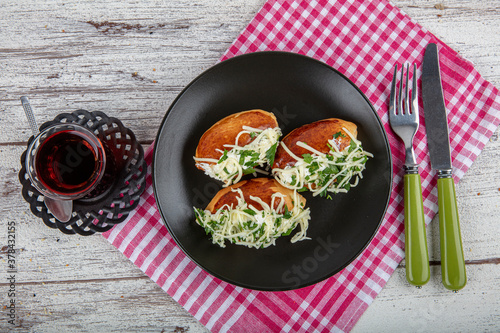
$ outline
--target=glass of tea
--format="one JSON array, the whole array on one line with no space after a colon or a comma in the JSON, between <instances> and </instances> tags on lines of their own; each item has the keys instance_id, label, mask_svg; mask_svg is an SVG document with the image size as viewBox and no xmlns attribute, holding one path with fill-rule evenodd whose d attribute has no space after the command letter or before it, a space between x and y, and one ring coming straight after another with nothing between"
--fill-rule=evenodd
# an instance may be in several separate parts
<instances>
[{"instance_id":1,"label":"glass of tea","mask_svg":"<svg viewBox=\"0 0 500 333\"><path fill-rule=\"evenodd\" d=\"M27 173L34 187L40 191L43 195L53 199L66 200L74 200L83 197L95 188L103 176L106 163L106 156L104 148L101 142L92 131L80 125L71 123L61 123L47 127L35 137L27 149L26 162Z\"/></svg>"}]
</instances>

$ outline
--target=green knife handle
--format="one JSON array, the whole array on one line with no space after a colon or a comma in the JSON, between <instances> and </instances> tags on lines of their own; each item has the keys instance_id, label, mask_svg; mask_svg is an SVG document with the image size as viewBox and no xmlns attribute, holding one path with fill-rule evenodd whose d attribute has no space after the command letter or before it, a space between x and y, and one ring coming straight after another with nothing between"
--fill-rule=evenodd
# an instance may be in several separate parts
<instances>
[{"instance_id":1,"label":"green knife handle","mask_svg":"<svg viewBox=\"0 0 500 333\"><path fill-rule=\"evenodd\" d=\"M462 289L466 284L467 280L461 236L455 190L453 178L440 178L437 180L438 190L439 222L440 228L440 238L442 281L444 286L448 289L455 291Z\"/></svg>"},{"instance_id":2,"label":"green knife handle","mask_svg":"<svg viewBox=\"0 0 500 333\"><path fill-rule=\"evenodd\" d=\"M418 173L404 175L404 192L405 232L406 271L406 277L409 283L419 287L427 283L430 278L430 273L426 233L423 206L421 183L421 179Z\"/></svg>"}]
</instances>

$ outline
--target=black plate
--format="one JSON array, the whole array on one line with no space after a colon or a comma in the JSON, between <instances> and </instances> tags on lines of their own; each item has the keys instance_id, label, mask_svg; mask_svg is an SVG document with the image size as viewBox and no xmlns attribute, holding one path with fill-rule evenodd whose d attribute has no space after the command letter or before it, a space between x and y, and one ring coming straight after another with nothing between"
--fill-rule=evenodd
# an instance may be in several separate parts
<instances>
[{"instance_id":1,"label":"black plate","mask_svg":"<svg viewBox=\"0 0 500 333\"><path fill-rule=\"evenodd\" d=\"M389 146L383 126L372 105L357 87L340 73L323 63L301 55L281 52L261 52L239 56L220 63L206 71L187 86L172 104L160 127L155 144L153 167L153 184L158 207L170 234L187 256L209 273L229 283L251 289L274 291L295 289L316 283L337 273L355 259L373 238L385 214L391 190L392 168ZM256 108L274 112L285 135L295 128L317 120L334 117L354 122L358 125L358 136L364 148L376 156L367 162L364 176L359 185L346 194L335 195L333 200L314 198L308 193L304 195L311 210L311 217L308 234L313 239L292 244L289 236L278 239L276 246L258 250L230 244L223 248L213 244L202 228L196 224L192 206L204 208L222 185L195 168L193 157L200 137L214 123L224 117L237 112Z\"/></svg>"}]
</instances>

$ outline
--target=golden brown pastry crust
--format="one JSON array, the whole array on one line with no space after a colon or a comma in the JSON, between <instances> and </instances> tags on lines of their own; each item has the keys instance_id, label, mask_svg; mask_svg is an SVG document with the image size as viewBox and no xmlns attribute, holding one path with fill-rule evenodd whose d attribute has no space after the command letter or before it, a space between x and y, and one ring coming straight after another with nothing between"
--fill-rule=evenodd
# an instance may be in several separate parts
<instances>
[{"instance_id":1,"label":"golden brown pastry crust","mask_svg":"<svg viewBox=\"0 0 500 333\"><path fill-rule=\"evenodd\" d=\"M267 178L253 178L255 179L241 181L235 184L223 189L218 192L208 205L206 209L213 213L225 205L236 207L237 203L237 196L239 196L238 192L233 192L232 189L239 188L242 192L245 200L248 204L253 206L258 210L262 210L262 206L257 202L251 199L250 196L258 197L264 202L271 206L272 195L277 192L283 193L286 197L284 198L286 207L290 210L294 207L293 200L294 191L286 188L279 184L276 180ZM297 194L301 204L305 207L306 199L299 194ZM275 200L275 207L279 204L280 200Z\"/></svg>"},{"instance_id":2,"label":"golden brown pastry crust","mask_svg":"<svg viewBox=\"0 0 500 333\"><path fill-rule=\"evenodd\" d=\"M303 142L315 149L323 153L327 153L331 150L328 146L328 140L332 139L333 135L340 132L344 135L337 138L339 145L339 150L341 151L350 144L351 139L342 128L346 128L355 138L357 135L357 127L354 123L335 118L331 118L314 122L295 129L283 138L282 141L290 151L299 157L310 152L306 149L297 145L297 142ZM283 168L287 166L293 166L296 161L293 157L289 155L280 144L277 150L272 168Z\"/></svg>"},{"instance_id":3,"label":"golden brown pastry crust","mask_svg":"<svg viewBox=\"0 0 500 333\"><path fill-rule=\"evenodd\" d=\"M207 130L202 136L196 149L195 158L207 158L218 159L223 155L216 149L225 150L224 144L235 144L236 136L243 130L243 126L247 126L258 129L264 130L270 128L275 128L279 126L276 117L272 113L262 110L257 109L241 112L230 115L220 120ZM253 141L249 134L244 134L240 136L237 145L244 146Z\"/></svg>"}]
</instances>

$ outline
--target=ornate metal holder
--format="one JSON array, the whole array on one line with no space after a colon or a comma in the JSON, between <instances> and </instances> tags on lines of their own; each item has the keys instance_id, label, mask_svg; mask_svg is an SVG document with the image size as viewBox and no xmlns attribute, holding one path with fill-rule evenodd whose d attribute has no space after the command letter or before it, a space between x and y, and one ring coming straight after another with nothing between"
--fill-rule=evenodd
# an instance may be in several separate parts
<instances>
[{"instance_id":1,"label":"ornate metal holder","mask_svg":"<svg viewBox=\"0 0 500 333\"><path fill-rule=\"evenodd\" d=\"M73 202L73 217L67 222L63 223L56 219L47 209L43 201L43 197L31 184L26 172L25 166L26 150L21 157L21 163L22 167L19 173L19 179L22 185L22 194L24 198L30 205L30 209L35 216L42 218L43 222L51 228L57 228L65 234L91 235L97 232L104 232L110 229L115 225L125 220L129 213L136 208L139 202L139 198L146 186L145 182L147 167L144 157L144 151L131 130L123 126L120 120L110 117L99 111L91 112L84 110L78 110L72 113L64 113L57 116L54 120L42 124L41 129L56 123L77 123L93 131L103 144L105 148L107 161L105 173L99 185L90 193L86 196ZM31 136L28 146L33 139Z\"/></svg>"}]
</instances>

